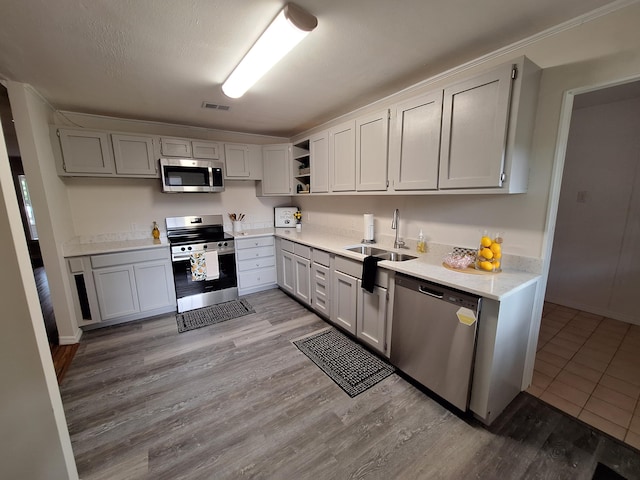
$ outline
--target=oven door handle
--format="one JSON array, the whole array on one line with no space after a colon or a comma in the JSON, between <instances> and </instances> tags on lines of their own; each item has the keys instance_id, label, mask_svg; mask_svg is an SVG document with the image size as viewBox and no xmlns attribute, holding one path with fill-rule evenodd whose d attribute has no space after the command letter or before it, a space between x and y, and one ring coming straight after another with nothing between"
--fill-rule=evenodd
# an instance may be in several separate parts
<instances>
[{"instance_id":1,"label":"oven door handle","mask_svg":"<svg viewBox=\"0 0 640 480\"><path fill-rule=\"evenodd\" d=\"M172 256L172 261L174 262L186 260L190 260L191 256L191 254L186 254L188 255L176 255Z\"/></svg>"}]
</instances>

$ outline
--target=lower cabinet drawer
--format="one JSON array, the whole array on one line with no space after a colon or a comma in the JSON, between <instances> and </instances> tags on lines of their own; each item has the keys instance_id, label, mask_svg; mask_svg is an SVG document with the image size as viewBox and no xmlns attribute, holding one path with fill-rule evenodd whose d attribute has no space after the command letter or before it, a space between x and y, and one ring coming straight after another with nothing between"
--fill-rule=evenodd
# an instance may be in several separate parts
<instances>
[{"instance_id":1,"label":"lower cabinet drawer","mask_svg":"<svg viewBox=\"0 0 640 480\"><path fill-rule=\"evenodd\" d=\"M247 288L276 283L276 267L269 267L262 269L245 272L240 272L238 275L239 286L246 289Z\"/></svg>"},{"instance_id":2,"label":"lower cabinet drawer","mask_svg":"<svg viewBox=\"0 0 640 480\"><path fill-rule=\"evenodd\" d=\"M254 258L267 257L275 255L274 246L264 246L262 247L258 247L250 248L239 250L236 253L238 261L241 261Z\"/></svg>"},{"instance_id":3,"label":"lower cabinet drawer","mask_svg":"<svg viewBox=\"0 0 640 480\"><path fill-rule=\"evenodd\" d=\"M274 255L269 257L250 259L238 261L238 271L241 272L262 268L275 266L275 259Z\"/></svg>"}]
</instances>

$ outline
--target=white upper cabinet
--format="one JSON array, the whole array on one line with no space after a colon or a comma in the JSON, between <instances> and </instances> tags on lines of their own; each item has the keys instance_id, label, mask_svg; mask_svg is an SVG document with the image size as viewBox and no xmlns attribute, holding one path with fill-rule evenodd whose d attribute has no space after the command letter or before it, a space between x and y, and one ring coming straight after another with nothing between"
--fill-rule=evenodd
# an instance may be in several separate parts
<instances>
[{"instance_id":1,"label":"white upper cabinet","mask_svg":"<svg viewBox=\"0 0 640 480\"><path fill-rule=\"evenodd\" d=\"M485 73L448 87L444 91L442 136L439 189L495 189L504 193L520 193L526 191L528 170L527 164L534 121L540 69L523 57L517 61L505 64Z\"/></svg>"},{"instance_id":2,"label":"white upper cabinet","mask_svg":"<svg viewBox=\"0 0 640 480\"><path fill-rule=\"evenodd\" d=\"M96 176L105 175L113 175L114 171L114 162L109 142L109 136L107 132L78 129L59 129L58 133L62 155L62 162L63 172L69 174L91 174Z\"/></svg>"},{"instance_id":3,"label":"white upper cabinet","mask_svg":"<svg viewBox=\"0 0 640 480\"><path fill-rule=\"evenodd\" d=\"M161 137L160 141L161 145L161 155L167 157L193 158L200 159L220 159L220 143L201 140L192 140L184 138L165 137Z\"/></svg>"},{"instance_id":4,"label":"white upper cabinet","mask_svg":"<svg viewBox=\"0 0 640 480\"><path fill-rule=\"evenodd\" d=\"M261 180L263 171L262 164L262 145L236 144L224 144L225 178L233 180Z\"/></svg>"},{"instance_id":5,"label":"white upper cabinet","mask_svg":"<svg viewBox=\"0 0 640 480\"><path fill-rule=\"evenodd\" d=\"M161 154L164 156L173 157L177 157L192 158L192 150L191 141L187 139L176 138L166 137L161 137Z\"/></svg>"},{"instance_id":6,"label":"white upper cabinet","mask_svg":"<svg viewBox=\"0 0 640 480\"><path fill-rule=\"evenodd\" d=\"M238 144L224 144L225 158L225 172L227 178L244 177L249 177L250 173L249 154L248 145Z\"/></svg>"},{"instance_id":7,"label":"white upper cabinet","mask_svg":"<svg viewBox=\"0 0 640 480\"><path fill-rule=\"evenodd\" d=\"M291 149L291 144L278 144L276 145L266 145L262 147L263 163L263 172L260 195L291 195L292 168Z\"/></svg>"},{"instance_id":8,"label":"white upper cabinet","mask_svg":"<svg viewBox=\"0 0 640 480\"><path fill-rule=\"evenodd\" d=\"M219 143L215 142L203 141L191 141L192 151L193 158L200 159L211 159L216 160L220 158L220 147Z\"/></svg>"},{"instance_id":9,"label":"white upper cabinet","mask_svg":"<svg viewBox=\"0 0 640 480\"><path fill-rule=\"evenodd\" d=\"M158 177L157 160L154 151L154 146L153 137L147 136L140 136L117 134L112 134L111 137L115 162L116 174L135 176L148 177Z\"/></svg>"},{"instance_id":10,"label":"white upper cabinet","mask_svg":"<svg viewBox=\"0 0 640 480\"><path fill-rule=\"evenodd\" d=\"M310 189L311 193L325 193L329 191L329 157L328 132L326 131L313 135L309 138L310 161Z\"/></svg>"},{"instance_id":11,"label":"white upper cabinet","mask_svg":"<svg viewBox=\"0 0 640 480\"><path fill-rule=\"evenodd\" d=\"M392 119L393 123L390 150L390 161L394 190L436 190L438 186L438 174L439 164L443 90L433 92L422 95L395 105L392 111Z\"/></svg>"},{"instance_id":12,"label":"white upper cabinet","mask_svg":"<svg viewBox=\"0 0 640 480\"><path fill-rule=\"evenodd\" d=\"M355 122L352 120L329 129L329 144L330 190L333 192L340 192L355 191L356 185L356 160L355 137Z\"/></svg>"},{"instance_id":13,"label":"white upper cabinet","mask_svg":"<svg viewBox=\"0 0 640 480\"><path fill-rule=\"evenodd\" d=\"M356 191L386 191L388 184L387 174L388 166L388 144L389 122L389 109L385 110L356 119Z\"/></svg>"}]
</instances>

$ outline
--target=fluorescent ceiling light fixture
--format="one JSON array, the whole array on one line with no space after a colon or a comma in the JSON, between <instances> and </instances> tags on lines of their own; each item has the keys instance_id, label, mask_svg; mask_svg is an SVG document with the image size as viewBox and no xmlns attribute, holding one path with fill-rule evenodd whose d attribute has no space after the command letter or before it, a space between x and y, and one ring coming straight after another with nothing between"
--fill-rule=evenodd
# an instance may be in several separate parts
<instances>
[{"instance_id":1,"label":"fluorescent ceiling light fixture","mask_svg":"<svg viewBox=\"0 0 640 480\"><path fill-rule=\"evenodd\" d=\"M317 26L317 18L296 5L288 3L284 7L223 84L222 89L225 95L232 98L239 98L281 59L301 41L305 36Z\"/></svg>"}]
</instances>

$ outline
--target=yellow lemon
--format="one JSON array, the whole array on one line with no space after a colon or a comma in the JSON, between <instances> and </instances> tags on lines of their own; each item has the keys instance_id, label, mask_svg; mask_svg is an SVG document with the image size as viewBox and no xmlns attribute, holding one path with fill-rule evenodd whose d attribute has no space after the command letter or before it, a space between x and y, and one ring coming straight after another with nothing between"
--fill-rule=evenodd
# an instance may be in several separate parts
<instances>
[{"instance_id":1,"label":"yellow lemon","mask_svg":"<svg viewBox=\"0 0 640 480\"><path fill-rule=\"evenodd\" d=\"M488 271L493 271L493 267L494 268L492 263L488 261L483 261L479 263L479 264L482 269Z\"/></svg>"},{"instance_id":2,"label":"yellow lemon","mask_svg":"<svg viewBox=\"0 0 640 480\"><path fill-rule=\"evenodd\" d=\"M491 243L490 250L495 254L501 252L501 245L497 243L493 243L492 245Z\"/></svg>"},{"instance_id":3,"label":"yellow lemon","mask_svg":"<svg viewBox=\"0 0 640 480\"><path fill-rule=\"evenodd\" d=\"M494 256L493 252L488 248L484 248L480 251L480 255L486 259L489 260L491 260Z\"/></svg>"},{"instance_id":4,"label":"yellow lemon","mask_svg":"<svg viewBox=\"0 0 640 480\"><path fill-rule=\"evenodd\" d=\"M500 262L498 261L494 261L493 264L494 269L496 269L496 270L500 268Z\"/></svg>"},{"instance_id":5,"label":"yellow lemon","mask_svg":"<svg viewBox=\"0 0 640 480\"><path fill-rule=\"evenodd\" d=\"M496 259L500 259L502 255L500 251L494 253L494 258Z\"/></svg>"},{"instance_id":6,"label":"yellow lemon","mask_svg":"<svg viewBox=\"0 0 640 480\"><path fill-rule=\"evenodd\" d=\"M490 237L484 236L483 235L480 242L482 247L490 247L492 244L493 243Z\"/></svg>"}]
</instances>

